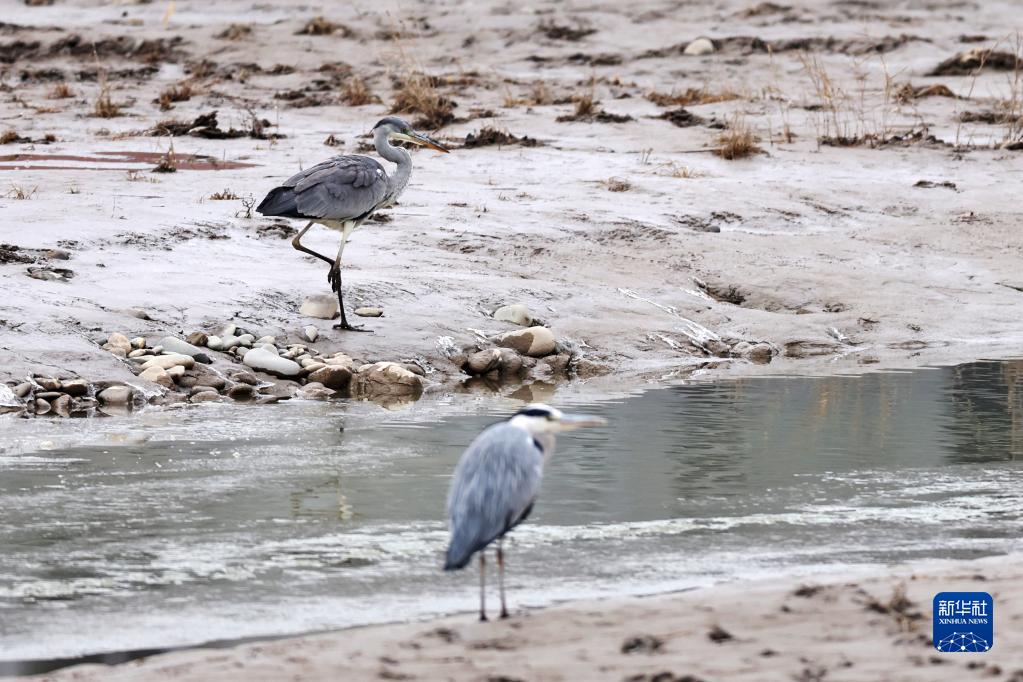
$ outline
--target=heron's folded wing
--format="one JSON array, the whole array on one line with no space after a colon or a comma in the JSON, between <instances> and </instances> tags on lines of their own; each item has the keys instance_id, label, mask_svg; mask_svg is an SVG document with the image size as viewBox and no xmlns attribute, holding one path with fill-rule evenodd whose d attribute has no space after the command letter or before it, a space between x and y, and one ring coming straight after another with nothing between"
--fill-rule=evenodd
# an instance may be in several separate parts
<instances>
[{"instance_id":1,"label":"heron's folded wing","mask_svg":"<svg viewBox=\"0 0 1023 682\"><path fill-rule=\"evenodd\" d=\"M542 476L543 454L532 438L521 429L502 422L488 428L475 439L463 455L456 469L448 500L448 508L452 537L450 554L458 558L469 556L509 530L520 521L538 494Z\"/></svg>"},{"instance_id":2,"label":"heron's folded wing","mask_svg":"<svg viewBox=\"0 0 1023 682\"><path fill-rule=\"evenodd\" d=\"M383 201L387 192L387 177L381 165L373 159L360 156L340 156L324 162L290 178L284 185L293 187L297 209L303 216L339 221L356 219L365 216Z\"/></svg>"}]
</instances>

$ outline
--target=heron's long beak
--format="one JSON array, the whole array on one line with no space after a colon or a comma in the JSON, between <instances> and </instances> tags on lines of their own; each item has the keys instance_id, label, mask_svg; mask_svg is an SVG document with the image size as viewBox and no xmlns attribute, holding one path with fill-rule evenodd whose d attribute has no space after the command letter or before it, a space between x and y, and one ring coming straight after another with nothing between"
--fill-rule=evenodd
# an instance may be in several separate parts
<instances>
[{"instance_id":1,"label":"heron's long beak","mask_svg":"<svg viewBox=\"0 0 1023 682\"><path fill-rule=\"evenodd\" d=\"M442 145L437 141L424 134L414 132L409 135L401 133L393 133L390 137L397 139L445 153L449 153L449 150Z\"/></svg>"},{"instance_id":2,"label":"heron's long beak","mask_svg":"<svg viewBox=\"0 0 1023 682\"><path fill-rule=\"evenodd\" d=\"M590 415L575 415L563 414L558 422L560 429L564 431L573 430L580 428L604 426L608 423L604 418Z\"/></svg>"}]
</instances>

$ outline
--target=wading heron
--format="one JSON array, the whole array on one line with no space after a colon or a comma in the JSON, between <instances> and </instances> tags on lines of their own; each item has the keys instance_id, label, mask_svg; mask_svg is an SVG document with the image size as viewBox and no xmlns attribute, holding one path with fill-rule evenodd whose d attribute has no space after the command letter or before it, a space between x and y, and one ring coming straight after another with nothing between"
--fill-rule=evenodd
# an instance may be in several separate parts
<instances>
[{"instance_id":1,"label":"wading heron","mask_svg":"<svg viewBox=\"0 0 1023 682\"><path fill-rule=\"evenodd\" d=\"M367 219L379 208L393 204L408 184L412 169L411 156L405 149L391 145L392 140L408 142L446 153L447 149L430 137L414 131L408 123L398 117L385 117L373 127L375 147L381 157L398 165L395 172L388 176L381 164L373 158L359 155L336 156L297 174L269 192L256 209L261 215L303 219L310 221L292 240L292 247L329 263L328 281L338 297L341 321L335 328L350 330L360 330L348 323L342 298L340 269L343 250L352 231ZM341 243L336 258L329 258L302 245L301 239L310 228L318 223L342 233Z\"/></svg>"},{"instance_id":2,"label":"wading heron","mask_svg":"<svg viewBox=\"0 0 1023 682\"><path fill-rule=\"evenodd\" d=\"M504 556L501 542L505 534L528 517L537 498L545 464L554 450L556 433L583 427L604 425L603 418L584 415L567 415L554 408L541 404L531 404L524 407L507 420L490 426L477 436L462 455L455 470L447 502L450 531L450 539L444 569L448 571L461 569L469 563L474 553L479 552L480 582L480 620L487 621L485 605L485 548L496 540L496 550L502 618L508 617L504 587Z\"/></svg>"}]
</instances>

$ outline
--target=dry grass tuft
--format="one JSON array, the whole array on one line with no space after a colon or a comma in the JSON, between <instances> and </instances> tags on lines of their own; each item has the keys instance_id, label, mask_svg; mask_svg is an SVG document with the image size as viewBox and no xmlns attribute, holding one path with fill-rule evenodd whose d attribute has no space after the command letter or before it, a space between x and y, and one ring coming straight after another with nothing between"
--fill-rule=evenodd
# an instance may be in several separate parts
<instances>
[{"instance_id":1,"label":"dry grass tuft","mask_svg":"<svg viewBox=\"0 0 1023 682\"><path fill-rule=\"evenodd\" d=\"M701 177L702 173L688 166L680 166L672 162L668 167L668 175L672 177L683 179L689 179Z\"/></svg>"},{"instance_id":2,"label":"dry grass tuft","mask_svg":"<svg viewBox=\"0 0 1023 682\"><path fill-rule=\"evenodd\" d=\"M363 79L357 76L353 76L345 82L341 92L342 101L351 106L360 106L380 102L379 98L371 92Z\"/></svg>"},{"instance_id":3,"label":"dry grass tuft","mask_svg":"<svg viewBox=\"0 0 1023 682\"><path fill-rule=\"evenodd\" d=\"M13 129L9 129L3 133L0 137L0 145L4 145L13 143L18 142L22 140L21 136Z\"/></svg>"},{"instance_id":4,"label":"dry grass tuft","mask_svg":"<svg viewBox=\"0 0 1023 682\"><path fill-rule=\"evenodd\" d=\"M196 92L190 83L185 82L178 85L169 87L162 91L155 102L159 104L161 111L166 111L172 109L175 102L189 101Z\"/></svg>"},{"instance_id":5,"label":"dry grass tuft","mask_svg":"<svg viewBox=\"0 0 1023 682\"><path fill-rule=\"evenodd\" d=\"M65 99L73 97L74 93L70 86L66 82L62 82L54 85L54 86L50 91L48 95L48 99Z\"/></svg>"},{"instance_id":6,"label":"dry grass tuft","mask_svg":"<svg viewBox=\"0 0 1023 682\"><path fill-rule=\"evenodd\" d=\"M418 127L433 129L441 127L453 121L455 103L441 95L436 86L436 80L418 71L409 71L399 84L395 91L395 98L391 108L392 113L417 113L421 116L413 123Z\"/></svg>"},{"instance_id":7,"label":"dry grass tuft","mask_svg":"<svg viewBox=\"0 0 1023 682\"><path fill-rule=\"evenodd\" d=\"M93 112L94 116L102 118L111 118L121 116L121 107L113 101L109 84L107 81L105 73L102 71L99 79L100 85L100 90L94 103Z\"/></svg>"},{"instance_id":8,"label":"dry grass tuft","mask_svg":"<svg viewBox=\"0 0 1023 682\"><path fill-rule=\"evenodd\" d=\"M211 200L236 200L241 198L230 190L225 188L225 190L213 193L207 197Z\"/></svg>"},{"instance_id":9,"label":"dry grass tuft","mask_svg":"<svg viewBox=\"0 0 1023 682\"><path fill-rule=\"evenodd\" d=\"M216 35L216 38L237 41L246 39L254 33L251 25L233 23L227 29Z\"/></svg>"},{"instance_id":10,"label":"dry grass tuft","mask_svg":"<svg viewBox=\"0 0 1023 682\"><path fill-rule=\"evenodd\" d=\"M743 117L736 115L732 122L717 138L718 147L713 152L726 160L733 160L747 157L762 152L761 148L757 146L758 138Z\"/></svg>"},{"instance_id":11,"label":"dry grass tuft","mask_svg":"<svg viewBox=\"0 0 1023 682\"><path fill-rule=\"evenodd\" d=\"M591 116L596 112L596 104L592 90L589 93L575 97L575 110L574 117L581 118Z\"/></svg>"},{"instance_id":12,"label":"dry grass tuft","mask_svg":"<svg viewBox=\"0 0 1023 682\"><path fill-rule=\"evenodd\" d=\"M615 177L612 177L602 183L609 192L624 192L632 190L632 185L627 181L623 179Z\"/></svg>"},{"instance_id":13,"label":"dry grass tuft","mask_svg":"<svg viewBox=\"0 0 1023 682\"><path fill-rule=\"evenodd\" d=\"M659 106L683 106L708 104L734 100L742 97L737 93L730 90L725 90L718 92L713 92L703 89L689 88L683 92L673 91L666 93L651 91L646 94L646 98Z\"/></svg>"},{"instance_id":14,"label":"dry grass tuft","mask_svg":"<svg viewBox=\"0 0 1023 682\"><path fill-rule=\"evenodd\" d=\"M173 173L177 171L177 166L174 154L174 150L172 146L164 156L160 159L158 163L152 170L152 172L159 173Z\"/></svg>"},{"instance_id":15,"label":"dry grass tuft","mask_svg":"<svg viewBox=\"0 0 1023 682\"><path fill-rule=\"evenodd\" d=\"M22 186L12 184L11 188L8 191L5 196L8 198L18 200L29 200L39 191L37 186L30 189L27 189Z\"/></svg>"}]
</instances>

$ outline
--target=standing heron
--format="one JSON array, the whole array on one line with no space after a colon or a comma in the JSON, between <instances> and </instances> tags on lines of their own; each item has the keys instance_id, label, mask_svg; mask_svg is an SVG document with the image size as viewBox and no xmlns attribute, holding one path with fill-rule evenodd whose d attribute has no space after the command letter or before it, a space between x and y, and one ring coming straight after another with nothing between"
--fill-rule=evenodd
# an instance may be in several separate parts
<instances>
[{"instance_id":1,"label":"standing heron","mask_svg":"<svg viewBox=\"0 0 1023 682\"><path fill-rule=\"evenodd\" d=\"M375 147L380 156L398 165L393 175L388 176L380 163L372 158L359 155L336 156L297 174L269 192L256 210L263 215L305 219L310 222L292 239L292 247L329 263L328 281L338 297L341 321L335 328L350 330L361 330L347 322L342 295L340 268L343 251L351 233L379 208L392 205L408 184L412 169L411 156L404 148L392 146L391 140L408 142L447 153L447 149L430 137L412 130L408 123L398 117L385 117L373 127ZM300 239L316 223L341 232L343 237L336 258L329 258L302 245Z\"/></svg>"},{"instance_id":2,"label":"standing heron","mask_svg":"<svg viewBox=\"0 0 1023 682\"><path fill-rule=\"evenodd\" d=\"M474 553L479 552L480 580L480 621L487 620L485 606L485 548L496 540L496 550L502 618L508 618L504 587L504 558L502 539L505 534L528 517L538 495L544 467L554 450L556 432L606 424L603 418L584 415L567 415L554 408L541 404L531 404L524 407L507 420L490 426L474 439L462 456L455 470L447 502L447 509L450 522L450 539L444 567L446 571L461 569L469 563Z\"/></svg>"}]
</instances>

